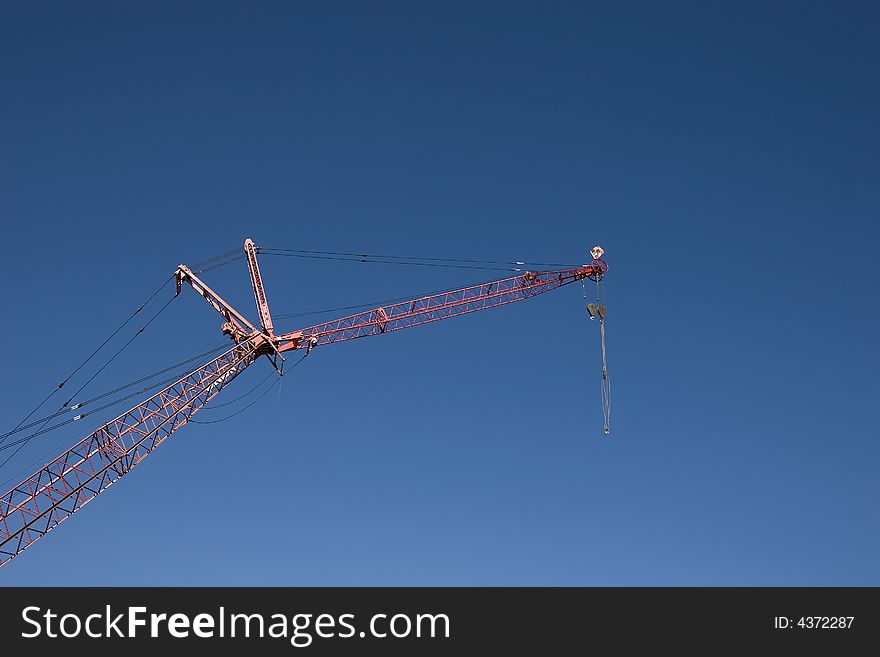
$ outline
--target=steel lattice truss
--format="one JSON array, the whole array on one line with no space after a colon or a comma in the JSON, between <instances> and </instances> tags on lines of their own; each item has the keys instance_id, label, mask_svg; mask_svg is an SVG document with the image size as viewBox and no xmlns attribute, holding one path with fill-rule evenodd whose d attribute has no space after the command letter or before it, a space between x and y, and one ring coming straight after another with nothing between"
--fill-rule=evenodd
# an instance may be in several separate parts
<instances>
[{"instance_id":1,"label":"steel lattice truss","mask_svg":"<svg viewBox=\"0 0 880 657\"><path fill-rule=\"evenodd\" d=\"M582 279L604 273L598 266L589 265L578 269L548 272L526 272L521 275L389 305L317 325L279 336L281 341L288 341L279 348L280 352L302 348L310 348L417 326L439 320L462 315L530 298Z\"/></svg>"},{"instance_id":2,"label":"steel lattice truss","mask_svg":"<svg viewBox=\"0 0 880 657\"><path fill-rule=\"evenodd\" d=\"M0 566L15 557L117 481L164 441L256 359L255 349L248 343L241 343L95 431L9 491L0 498Z\"/></svg>"},{"instance_id":3,"label":"steel lattice truss","mask_svg":"<svg viewBox=\"0 0 880 657\"><path fill-rule=\"evenodd\" d=\"M221 328L236 344L229 350L90 434L0 497L0 567L11 560L122 477L169 437L261 355L267 355L278 367L285 351L315 347L403 329L528 299L585 278L600 280L609 268L600 258L603 250L596 246L593 263L574 269L546 272L525 272L516 276L396 303L289 333L276 335L258 265L256 245L249 238L243 245L262 329L258 329L183 264L176 270L177 294L186 282L224 318Z\"/></svg>"}]
</instances>

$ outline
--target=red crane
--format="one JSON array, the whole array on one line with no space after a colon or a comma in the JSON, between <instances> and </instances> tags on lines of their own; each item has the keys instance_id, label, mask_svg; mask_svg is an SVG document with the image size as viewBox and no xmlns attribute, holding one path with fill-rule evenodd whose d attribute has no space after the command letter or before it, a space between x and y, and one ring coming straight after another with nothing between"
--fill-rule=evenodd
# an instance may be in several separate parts
<instances>
[{"instance_id":1,"label":"red crane","mask_svg":"<svg viewBox=\"0 0 880 657\"><path fill-rule=\"evenodd\" d=\"M0 496L0 566L6 564L125 475L182 426L257 359L265 355L283 368L284 353L294 350L310 350L319 346L395 331L528 299L577 281L588 279L600 281L608 269L597 246L592 263L573 269L527 272L503 279L387 305L276 336L257 260L258 249L250 238L243 243L261 327L257 328L183 264L175 272L177 295L186 282L223 317L222 331L232 339L233 347L94 431Z\"/></svg>"}]
</instances>

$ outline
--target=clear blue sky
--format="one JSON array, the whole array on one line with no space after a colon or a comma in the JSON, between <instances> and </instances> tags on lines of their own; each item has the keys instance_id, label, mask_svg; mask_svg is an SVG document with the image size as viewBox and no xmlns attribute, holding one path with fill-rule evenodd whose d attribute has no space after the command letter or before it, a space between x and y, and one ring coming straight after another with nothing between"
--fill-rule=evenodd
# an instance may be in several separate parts
<instances>
[{"instance_id":1,"label":"clear blue sky","mask_svg":"<svg viewBox=\"0 0 880 657\"><path fill-rule=\"evenodd\" d=\"M880 585L878 510L878 148L878 11L872 3L444 3L5 2L0 9L0 211L3 227L1 340L6 347L0 420L9 429L175 268L240 246L246 236L266 246L465 258L583 261L596 242L606 247L609 369L614 387L612 436L601 434L598 326L587 322L576 285L528 302L423 328L319 349L256 406L225 423L185 427L123 480L0 572L0 584L555 585ZM262 267L275 314L346 305L484 280L491 273L266 258ZM187 289L89 390L96 393L193 353L220 336L217 315ZM246 267L240 262L204 276L251 318L255 316ZM23 468L77 433L36 437L13 463ZM227 391L227 399L249 390L268 370L260 361Z\"/></svg>"}]
</instances>

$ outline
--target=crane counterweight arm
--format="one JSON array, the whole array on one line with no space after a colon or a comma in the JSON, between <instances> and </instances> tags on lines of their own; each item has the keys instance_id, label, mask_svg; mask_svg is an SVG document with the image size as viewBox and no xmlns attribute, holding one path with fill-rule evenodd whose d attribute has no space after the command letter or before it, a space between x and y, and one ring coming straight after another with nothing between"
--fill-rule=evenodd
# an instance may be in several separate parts
<instances>
[{"instance_id":1,"label":"crane counterweight arm","mask_svg":"<svg viewBox=\"0 0 880 657\"><path fill-rule=\"evenodd\" d=\"M188 420L259 356L251 341L245 341L187 375L134 408L99 428L0 497L0 566L14 558L126 474Z\"/></svg>"},{"instance_id":2,"label":"crane counterweight arm","mask_svg":"<svg viewBox=\"0 0 880 657\"><path fill-rule=\"evenodd\" d=\"M412 327L530 298L586 278L596 279L602 277L607 270L607 264L598 260L577 269L542 272L528 272L512 277L392 304L277 336L280 343L279 352L325 345Z\"/></svg>"}]
</instances>

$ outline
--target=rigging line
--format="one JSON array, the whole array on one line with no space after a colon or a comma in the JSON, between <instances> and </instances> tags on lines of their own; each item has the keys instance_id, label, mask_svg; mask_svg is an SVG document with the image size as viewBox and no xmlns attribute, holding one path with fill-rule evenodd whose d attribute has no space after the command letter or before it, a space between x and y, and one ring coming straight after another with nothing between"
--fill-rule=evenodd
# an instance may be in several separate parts
<instances>
[{"instance_id":1,"label":"rigging line","mask_svg":"<svg viewBox=\"0 0 880 657\"><path fill-rule=\"evenodd\" d=\"M45 463L48 458L53 455L57 455L60 450L73 439L67 438L40 457L28 464L5 480L0 484L0 488L5 490L7 485L15 481L26 472L32 472L35 467L41 463ZM86 435L90 435L101 426L100 422L94 422Z\"/></svg>"},{"instance_id":2,"label":"rigging line","mask_svg":"<svg viewBox=\"0 0 880 657\"><path fill-rule=\"evenodd\" d=\"M243 247L237 247L228 251L209 257L197 262L194 266L199 266L207 264L230 257L230 256L237 255L243 252Z\"/></svg>"},{"instance_id":3,"label":"rigging line","mask_svg":"<svg viewBox=\"0 0 880 657\"><path fill-rule=\"evenodd\" d=\"M250 395L262 386L271 377L276 375L276 371L273 369L257 384L247 392L233 399L220 404L212 405L207 405L202 408L202 410L212 410L230 405Z\"/></svg>"},{"instance_id":4,"label":"rigging line","mask_svg":"<svg viewBox=\"0 0 880 657\"><path fill-rule=\"evenodd\" d=\"M16 480L25 472L32 471L35 466L51 456L57 454L61 448L70 443L72 439L68 438L63 441L40 457L34 460L9 477L0 484L0 489ZM92 423L89 431L84 435L92 435L100 426L105 426L109 423L99 421ZM184 375L176 377L176 381L180 381L193 375L199 368L195 368ZM223 353L226 354L239 346L237 345ZM0 467L1 468L8 462L8 458Z\"/></svg>"},{"instance_id":5,"label":"rigging line","mask_svg":"<svg viewBox=\"0 0 880 657\"><path fill-rule=\"evenodd\" d=\"M224 345L196 355L133 381L91 398L63 408L49 416L44 417L24 425L15 430L0 435L0 445L9 436L38 425L45 420L73 411L110 396L178 368L194 361L216 353L225 347ZM159 383L149 386L133 394L135 395L154 388L164 383L167 379ZM108 406L103 406L98 409L82 414L82 416L89 415ZM132 394L112 403L114 404L120 401L131 398ZM53 429L60 425L56 425L45 431Z\"/></svg>"},{"instance_id":6,"label":"rigging line","mask_svg":"<svg viewBox=\"0 0 880 657\"><path fill-rule=\"evenodd\" d=\"M603 408L604 432L607 436L610 432L611 407L610 390L610 380L608 379L607 370L604 317L602 312L600 315L600 329L602 357L602 379L601 383Z\"/></svg>"},{"instance_id":7,"label":"rigging line","mask_svg":"<svg viewBox=\"0 0 880 657\"><path fill-rule=\"evenodd\" d=\"M152 384L139 390L95 408L85 413L79 414L72 418L64 420L46 428L42 428L30 435L7 443L0 446L0 451L3 451L33 438L50 432L84 418L93 415L98 412L117 405L151 390L170 384L180 379L179 375L174 376Z\"/></svg>"},{"instance_id":8,"label":"rigging line","mask_svg":"<svg viewBox=\"0 0 880 657\"><path fill-rule=\"evenodd\" d=\"M394 298L374 301L359 304L340 307L315 310L304 311L296 313L278 314L273 314L274 319L288 319L306 316L363 308L369 308L407 301L459 291L459 287L451 287L429 292L420 292ZM492 281L484 281L481 283L477 283L474 287L491 282ZM538 273L554 273L552 272L535 272ZM586 299L586 292L583 297Z\"/></svg>"},{"instance_id":9,"label":"rigging line","mask_svg":"<svg viewBox=\"0 0 880 657\"><path fill-rule=\"evenodd\" d=\"M214 354L224 349L226 345L224 344L190 357L124 385L118 387L110 391L76 404L71 408L77 408L92 402L106 397L170 371L177 369L182 366Z\"/></svg>"},{"instance_id":10,"label":"rigging line","mask_svg":"<svg viewBox=\"0 0 880 657\"><path fill-rule=\"evenodd\" d=\"M607 379L607 364L606 359L605 336L604 321L604 317L600 317L600 328L601 342L602 364L602 375L603 379Z\"/></svg>"},{"instance_id":11,"label":"rigging line","mask_svg":"<svg viewBox=\"0 0 880 657\"><path fill-rule=\"evenodd\" d=\"M128 346L165 310L176 297L176 295L170 298L126 343L115 352L113 356L109 359L66 401L62 405L54 414L48 417L37 431L26 437L15 442L18 446L0 465L0 470L27 444L32 437L39 434L49 421L61 413L80 392L92 381Z\"/></svg>"},{"instance_id":12,"label":"rigging line","mask_svg":"<svg viewBox=\"0 0 880 657\"><path fill-rule=\"evenodd\" d=\"M606 435L610 434L611 404L611 396L610 379L604 379L602 383L603 413L604 419L604 434Z\"/></svg>"},{"instance_id":13,"label":"rigging line","mask_svg":"<svg viewBox=\"0 0 880 657\"><path fill-rule=\"evenodd\" d=\"M336 312L384 305L408 300L413 297L406 296L393 299L368 302L368 303L347 306L327 309L306 311L295 313L272 315L277 319L287 319L300 317L304 316L322 314L332 312Z\"/></svg>"},{"instance_id":14,"label":"rigging line","mask_svg":"<svg viewBox=\"0 0 880 657\"><path fill-rule=\"evenodd\" d=\"M517 261L501 261L487 260L410 256L388 255L345 252L319 251L311 250L285 249L270 247L258 247L258 252L271 251L299 254L311 254L345 256L350 256L360 258L379 258L409 260L417 260L441 262L449 262L506 265L524 265L558 267L576 267L581 265L554 263L544 263Z\"/></svg>"},{"instance_id":15,"label":"rigging line","mask_svg":"<svg viewBox=\"0 0 880 657\"><path fill-rule=\"evenodd\" d=\"M288 368L287 372L282 373L282 376L302 363L309 354L308 350L301 357L301 358Z\"/></svg>"},{"instance_id":16,"label":"rigging line","mask_svg":"<svg viewBox=\"0 0 880 657\"><path fill-rule=\"evenodd\" d=\"M207 266L204 266L198 269L193 269L194 273L199 274L209 271L214 270L232 263L242 260L246 258L246 253L238 256L234 257L222 262Z\"/></svg>"},{"instance_id":17,"label":"rigging line","mask_svg":"<svg viewBox=\"0 0 880 657\"><path fill-rule=\"evenodd\" d=\"M413 262L393 260L371 260L363 258L297 254L287 253L265 253L261 251L261 254L271 256L292 257L310 259L316 259L352 262L360 262L374 264L386 264L437 267L463 269L495 270L496 271L512 271L517 272L522 270L521 268L499 267L494 267L474 265L464 265L422 262Z\"/></svg>"},{"instance_id":18,"label":"rigging line","mask_svg":"<svg viewBox=\"0 0 880 657\"><path fill-rule=\"evenodd\" d=\"M199 347L199 351L210 349L219 348L229 343L229 338L227 335L223 335L218 338L214 337L216 338L210 340Z\"/></svg>"},{"instance_id":19,"label":"rigging line","mask_svg":"<svg viewBox=\"0 0 880 657\"><path fill-rule=\"evenodd\" d=\"M602 402L603 424L603 431L606 436L610 434L611 408L611 385L610 378L607 377L607 373L604 373L600 382Z\"/></svg>"},{"instance_id":20,"label":"rigging line","mask_svg":"<svg viewBox=\"0 0 880 657\"><path fill-rule=\"evenodd\" d=\"M373 301L360 304L326 309L305 311L297 313L279 314L273 316L277 319L287 319L319 314L379 306L410 300L419 295L409 295L390 299ZM421 295L422 297L435 295L453 291L452 288L447 290L442 290Z\"/></svg>"},{"instance_id":21,"label":"rigging line","mask_svg":"<svg viewBox=\"0 0 880 657\"><path fill-rule=\"evenodd\" d=\"M279 376L273 384L264 390L256 399L237 411L225 417L213 420L209 420L203 421L195 420L190 416L189 421L198 424L213 424L222 422L232 418L247 410L262 399L280 380Z\"/></svg>"},{"instance_id":22,"label":"rigging line","mask_svg":"<svg viewBox=\"0 0 880 657\"><path fill-rule=\"evenodd\" d=\"M141 334L147 329L150 325L171 303L177 296L173 296L167 300L165 304L135 333L123 345L83 384L79 388L64 405L66 407L72 399L87 386Z\"/></svg>"},{"instance_id":23,"label":"rigging line","mask_svg":"<svg viewBox=\"0 0 880 657\"><path fill-rule=\"evenodd\" d=\"M12 433L17 430L40 408L53 396L75 375L134 318L137 314L141 312L145 306L153 300L165 286L175 276L171 275L169 278L165 279L161 285L114 331L83 361L50 393L13 428Z\"/></svg>"},{"instance_id":24,"label":"rigging line","mask_svg":"<svg viewBox=\"0 0 880 657\"><path fill-rule=\"evenodd\" d=\"M601 386L603 417L603 428L605 436L610 433L611 406L611 395L610 380L607 373L606 342L605 341L605 324L604 324L606 312L604 307L601 303L601 286L597 280L597 297L595 305L588 301L585 284L582 279L582 290L583 298L586 304L587 314L590 320L594 319L594 315L598 315L600 324L601 351L602 359L602 373L600 385Z\"/></svg>"},{"instance_id":25,"label":"rigging line","mask_svg":"<svg viewBox=\"0 0 880 657\"><path fill-rule=\"evenodd\" d=\"M188 421L198 424L213 424L222 422L242 413L247 410L258 402L269 393L273 389L275 385L280 383L283 377L283 375L276 378L272 385L266 388L258 397L242 408L235 412L223 418L201 421L193 419L191 415ZM288 372L296 367L303 362L308 355L308 351L288 369ZM249 392L248 394L264 383L265 379ZM275 374L274 370L270 375Z\"/></svg>"},{"instance_id":26,"label":"rigging line","mask_svg":"<svg viewBox=\"0 0 880 657\"><path fill-rule=\"evenodd\" d=\"M221 254L205 259L196 263L192 266L193 270L210 265L212 266L217 262L226 260L233 261L236 259L245 257L246 255L243 248L240 247Z\"/></svg>"},{"instance_id":27,"label":"rigging line","mask_svg":"<svg viewBox=\"0 0 880 657\"><path fill-rule=\"evenodd\" d=\"M117 405L122 402L154 389L170 383L177 380L178 376L171 377L145 387L135 392L119 398L86 412L78 414L74 417L45 428L45 421L37 431L26 437L7 443L0 445L0 452L20 443L25 442L31 438L48 433L56 429L94 414L100 411ZM41 420L26 426L26 429L41 423ZM72 410L68 407L62 413L67 413ZM52 419L52 415L47 419Z\"/></svg>"}]
</instances>

